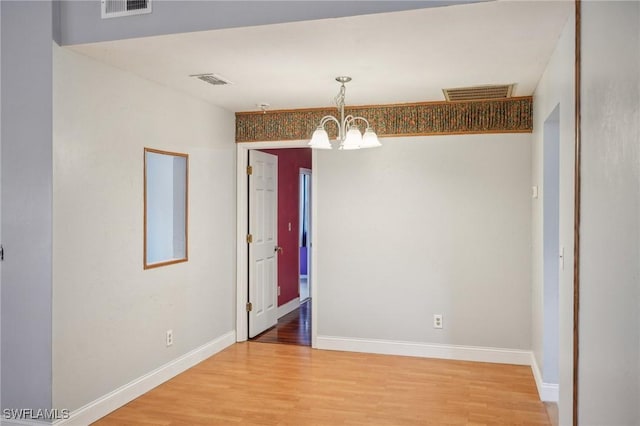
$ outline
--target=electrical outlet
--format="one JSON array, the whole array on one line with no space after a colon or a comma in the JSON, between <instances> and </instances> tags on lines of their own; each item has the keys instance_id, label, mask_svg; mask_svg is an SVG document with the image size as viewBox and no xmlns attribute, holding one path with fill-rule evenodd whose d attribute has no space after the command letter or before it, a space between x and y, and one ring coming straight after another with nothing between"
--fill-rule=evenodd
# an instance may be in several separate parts
<instances>
[{"instance_id":1,"label":"electrical outlet","mask_svg":"<svg viewBox=\"0 0 640 426\"><path fill-rule=\"evenodd\" d=\"M168 347L173 345L173 331L171 330L167 330L166 333L166 346Z\"/></svg>"},{"instance_id":2,"label":"electrical outlet","mask_svg":"<svg viewBox=\"0 0 640 426\"><path fill-rule=\"evenodd\" d=\"M440 329L444 328L443 327L443 322L442 315L440 314L434 314L433 319L433 328Z\"/></svg>"}]
</instances>

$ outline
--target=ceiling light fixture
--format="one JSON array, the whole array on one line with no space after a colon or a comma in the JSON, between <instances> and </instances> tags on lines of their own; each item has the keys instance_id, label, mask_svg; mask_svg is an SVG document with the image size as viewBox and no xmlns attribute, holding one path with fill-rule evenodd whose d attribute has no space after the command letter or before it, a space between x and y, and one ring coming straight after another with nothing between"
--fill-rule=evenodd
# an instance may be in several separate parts
<instances>
[{"instance_id":1,"label":"ceiling light fixture","mask_svg":"<svg viewBox=\"0 0 640 426\"><path fill-rule=\"evenodd\" d=\"M319 125L313 133L311 140L308 145L312 148L319 149L332 149L328 134L324 126L329 122L333 122L337 124L338 128L338 135L336 140L340 142L339 149L348 150L377 147L381 146L377 136L366 119L362 117L355 117L352 115L345 116L344 112L345 106L345 97L346 89L345 84L352 80L351 77L345 76L336 77L336 79L341 85L340 90L335 99L336 104L340 114L340 120L331 115L324 116L321 120ZM358 120L365 122L366 128L363 136L355 122Z\"/></svg>"}]
</instances>

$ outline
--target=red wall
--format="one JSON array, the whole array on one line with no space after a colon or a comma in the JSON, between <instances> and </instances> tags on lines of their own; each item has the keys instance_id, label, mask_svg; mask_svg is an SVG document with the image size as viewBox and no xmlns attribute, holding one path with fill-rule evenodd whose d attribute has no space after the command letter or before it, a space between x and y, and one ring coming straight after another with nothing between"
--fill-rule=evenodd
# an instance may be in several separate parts
<instances>
[{"instance_id":1,"label":"red wall","mask_svg":"<svg viewBox=\"0 0 640 426\"><path fill-rule=\"evenodd\" d=\"M282 305L299 296L299 266L298 262L299 252L299 168L311 169L311 149L305 148L297 148L293 149L260 150L278 156L278 244L284 249L278 258L278 284L280 288L280 295L278 299L278 306ZM291 222L291 232L287 225Z\"/></svg>"}]
</instances>

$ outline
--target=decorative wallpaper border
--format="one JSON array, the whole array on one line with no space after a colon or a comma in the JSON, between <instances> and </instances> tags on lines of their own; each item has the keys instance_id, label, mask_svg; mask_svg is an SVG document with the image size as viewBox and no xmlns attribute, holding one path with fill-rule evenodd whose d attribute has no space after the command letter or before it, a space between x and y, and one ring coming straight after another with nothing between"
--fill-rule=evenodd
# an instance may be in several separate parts
<instances>
[{"instance_id":1,"label":"decorative wallpaper border","mask_svg":"<svg viewBox=\"0 0 640 426\"><path fill-rule=\"evenodd\" d=\"M440 135L490 133L532 133L533 97L518 97L501 100L458 102L432 102L403 104L347 107L345 113L366 117L379 137L402 136ZM282 141L310 139L311 135L322 117L329 114L337 116L337 108L315 108L308 109L242 112L236 113L236 142ZM326 128L331 138L336 138L336 125L328 124Z\"/></svg>"}]
</instances>

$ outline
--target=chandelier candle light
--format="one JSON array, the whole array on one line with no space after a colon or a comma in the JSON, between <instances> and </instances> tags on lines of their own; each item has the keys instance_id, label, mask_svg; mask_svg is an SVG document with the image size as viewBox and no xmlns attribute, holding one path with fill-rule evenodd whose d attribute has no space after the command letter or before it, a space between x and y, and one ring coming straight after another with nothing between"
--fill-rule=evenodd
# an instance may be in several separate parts
<instances>
[{"instance_id":1,"label":"chandelier candle light","mask_svg":"<svg viewBox=\"0 0 640 426\"><path fill-rule=\"evenodd\" d=\"M352 81L351 77L345 76L336 77L336 79L341 85L340 90L335 99L336 104L340 114L340 120L330 114L322 118L319 125L313 133L311 140L308 145L312 148L317 149L333 149L324 126L329 122L335 122L338 127L338 136L336 140L340 142L339 149L348 150L377 147L381 146L377 136L365 118L348 115L345 118L345 96L346 90L345 83ZM363 136L358 127L355 123L358 119L367 125Z\"/></svg>"}]
</instances>

